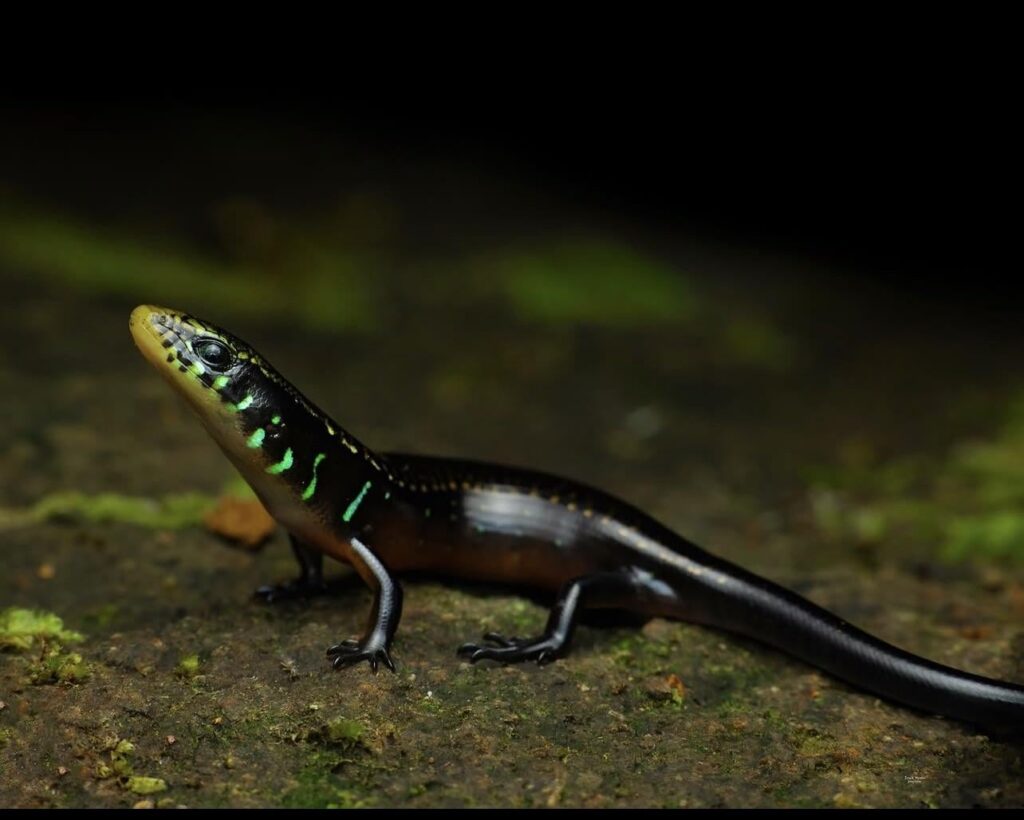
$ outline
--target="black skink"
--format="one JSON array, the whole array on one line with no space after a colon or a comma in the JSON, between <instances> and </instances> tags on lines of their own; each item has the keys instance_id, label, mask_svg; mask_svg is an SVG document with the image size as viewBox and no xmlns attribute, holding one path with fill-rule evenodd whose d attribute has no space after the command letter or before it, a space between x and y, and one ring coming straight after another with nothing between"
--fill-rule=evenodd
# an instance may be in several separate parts
<instances>
[{"instance_id":1,"label":"black skink","mask_svg":"<svg viewBox=\"0 0 1024 820\"><path fill-rule=\"evenodd\" d=\"M694 622L742 634L784 651L858 687L912 707L993 728L1024 731L1024 687L963 672L914 655L877 639L794 593L703 550L635 508L596 489L542 473L470 461L372 452L316 407L243 341L210 323L180 312L144 305L133 311L129 326L142 353L192 405L209 432L253 488L271 514L288 531L302 573L294 582L258 590L267 599L324 591L322 561L325 554L351 564L376 594L369 628L359 640L346 640L327 649L337 668L364 660L394 668L389 649L401 615L402 591L392 573L425 571L457 578L499 582L550 590L558 595L543 635L526 639L487 634L481 643L465 643L457 652L471 661L548 662L566 653L580 611L591 608L614 608Z\"/></svg>"}]
</instances>

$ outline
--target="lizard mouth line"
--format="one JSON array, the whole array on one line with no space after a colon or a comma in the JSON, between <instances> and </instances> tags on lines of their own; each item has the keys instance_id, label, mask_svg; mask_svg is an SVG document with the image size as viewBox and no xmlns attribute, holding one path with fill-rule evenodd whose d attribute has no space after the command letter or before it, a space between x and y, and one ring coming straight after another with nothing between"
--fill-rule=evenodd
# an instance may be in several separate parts
<instances>
[{"instance_id":1,"label":"lizard mouth line","mask_svg":"<svg viewBox=\"0 0 1024 820\"><path fill-rule=\"evenodd\" d=\"M160 307L149 305L140 305L132 311L129 321L129 329L138 348L149 361L160 369L166 367L166 357L168 349L177 339L172 329L159 320L169 313ZM171 345L163 344L169 338ZM158 324L163 326L163 330L158 329ZM168 337L168 332L174 334Z\"/></svg>"}]
</instances>

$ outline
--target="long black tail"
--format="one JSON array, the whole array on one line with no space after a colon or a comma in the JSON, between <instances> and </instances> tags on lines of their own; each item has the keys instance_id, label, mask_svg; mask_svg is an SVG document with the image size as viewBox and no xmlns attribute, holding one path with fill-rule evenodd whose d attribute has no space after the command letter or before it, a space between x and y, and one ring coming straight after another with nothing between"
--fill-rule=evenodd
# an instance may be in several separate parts
<instances>
[{"instance_id":1,"label":"long black tail","mask_svg":"<svg viewBox=\"0 0 1024 820\"><path fill-rule=\"evenodd\" d=\"M711 575L724 574L727 579L711 578L697 620L761 641L814 665L855 686L918 709L991 728L1015 733L1024 731L1024 686L971 674L911 654L874 637L793 592L723 561Z\"/></svg>"}]
</instances>

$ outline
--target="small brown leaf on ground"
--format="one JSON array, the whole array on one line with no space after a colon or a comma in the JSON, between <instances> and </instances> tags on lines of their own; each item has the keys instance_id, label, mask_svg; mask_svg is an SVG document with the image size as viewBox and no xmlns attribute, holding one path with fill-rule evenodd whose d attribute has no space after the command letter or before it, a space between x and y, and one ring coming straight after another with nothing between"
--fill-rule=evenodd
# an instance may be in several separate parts
<instances>
[{"instance_id":1,"label":"small brown leaf on ground","mask_svg":"<svg viewBox=\"0 0 1024 820\"><path fill-rule=\"evenodd\" d=\"M50 580L54 578L56 574L56 569L54 565L48 561L38 566L36 573L38 578L44 580Z\"/></svg>"},{"instance_id":2,"label":"small brown leaf on ground","mask_svg":"<svg viewBox=\"0 0 1024 820\"><path fill-rule=\"evenodd\" d=\"M241 544L250 550L260 546L274 531L276 524L273 519L258 500L244 500L229 496L222 496L215 507L204 515L203 523L209 531L227 539Z\"/></svg>"},{"instance_id":3,"label":"small brown leaf on ground","mask_svg":"<svg viewBox=\"0 0 1024 820\"><path fill-rule=\"evenodd\" d=\"M971 640L984 640L989 638L993 635L993 630L991 626L979 625L963 626L959 630L960 634L965 638Z\"/></svg>"},{"instance_id":4,"label":"small brown leaf on ground","mask_svg":"<svg viewBox=\"0 0 1024 820\"><path fill-rule=\"evenodd\" d=\"M644 682L644 690L651 699L661 701L675 700L679 703L685 695L685 686L675 673L664 677L660 676L649 678Z\"/></svg>"},{"instance_id":5,"label":"small brown leaf on ground","mask_svg":"<svg viewBox=\"0 0 1024 820\"><path fill-rule=\"evenodd\" d=\"M831 758L836 765L852 764L859 760L862 755L860 750L855 747L846 747L837 750L831 754Z\"/></svg>"},{"instance_id":6,"label":"small brown leaf on ground","mask_svg":"<svg viewBox=\"0 0 1024 820\"><path fill-rule=\"evenodd\" d=\"M1007 592L1011 609L1017 613L1024 614L1024 584L1015 582L1009 585Z\"/></svg>"}]
</instances>

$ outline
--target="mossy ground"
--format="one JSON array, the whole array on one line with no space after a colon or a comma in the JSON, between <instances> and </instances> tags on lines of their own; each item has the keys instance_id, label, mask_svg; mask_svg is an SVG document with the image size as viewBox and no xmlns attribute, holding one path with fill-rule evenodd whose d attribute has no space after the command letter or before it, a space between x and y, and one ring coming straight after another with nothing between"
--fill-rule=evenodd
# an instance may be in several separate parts
<instances>
[{"instance_id":1,"label":"mossy ground","mask_svg":"<svg viewBox=\"0 0 1024 820\"><path fill-rule=\"evenodd\" d=\"M80 216L41 217L38 211L14 248L0 249L6 296L0 308L0 385L5 415L0 444L0 605L51 613L84 639L51 655L59 639L0 650L0 805L7 806L953 806L1024 805L1022 746L870 697L769 649L696 626L665 622L580 628L572 655L546 668L470 666L454 657L456 646L489 630L530 633L545 623L544 607L509 591L409 582L395 653L399 674L331 670L324 648L362 630L370 594L341 571L332 597L265 607L251 598L254 587L295 572L281 532L259 552L228 547L194 521L232 478L231 469L188 412L136 354L126 329L132 305L164 298L117 265L145 265L157 248L174 248L162 287L179 301L193 293L174 273L200 252L185 237L154 244L138 231L111 227L88 253L71 252L91 235ZM942 549L954 519L1014 516L1021 468L1016 406L1024 384L1015 381L1024 340L988 322L951 321L950 308L893 301L863 286L854 292L798 271L764 284L758 262L674 241L654 252L601 226L599 242L504 235L490 247L477 236L461 257L447 242L409 241L402 226L424 222L365 192L307 225L246 199L211 209L225 243L212 262L258 280L249 304L236 304L237 281L208 282L183 306L237 329L319 404L372 446L515 462L573 476L628 498L696 541L793 588L900 646L977 673L1024 681L1024 546L1009 523L980 524L958 544L997 544L999 549ZM308 286L269 315L275 265L294 264L304 243L318 253ZM582 302L566 296L594 256L641 272L630 300L615 300L619 270L601 269L600 284ZM358 320L315 294L350 283L353 255L376 260L351 292ZM551 291L544 284L564 265L573 271ZM194 493L172 510L165 501ZM256 240L277 235L277 249Z\"/></svg>"}]
</instances>

